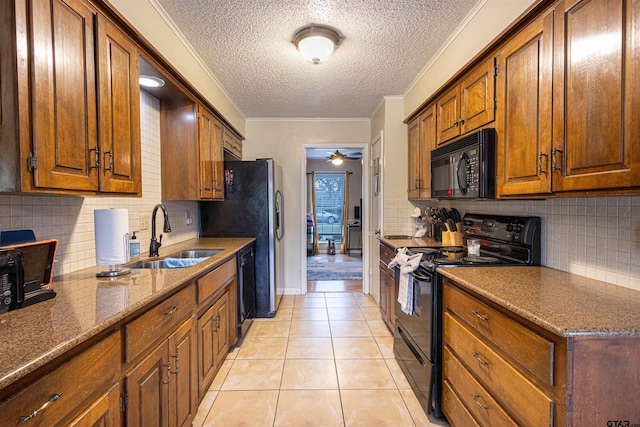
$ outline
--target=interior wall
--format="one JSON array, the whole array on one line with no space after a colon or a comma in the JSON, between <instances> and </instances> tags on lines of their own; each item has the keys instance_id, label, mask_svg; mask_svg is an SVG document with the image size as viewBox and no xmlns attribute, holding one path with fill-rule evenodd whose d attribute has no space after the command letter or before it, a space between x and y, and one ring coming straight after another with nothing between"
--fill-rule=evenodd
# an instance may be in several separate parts
<instances>
[{"instance_id":1,"label":"interior wall","mask_svg":"<svg viewBox=\"0 0 640 427\"><path fill-rule=\"evenodd\" d=\"M142 90L141 95L141 126L142 182L143 194L142 198L132 197L105 197L49 196L24 194L12 195L0 195L0 226L2 230L33 229L37 239L58 239L59 243L54 264L54 276L71 273L86 268L95 266L94 221L93 210L109 208L128 208L130 231L139 230L139 217L144 214L150 216L155 205L161 201L160 130L160 120L159 101ZM172 232L164 234L162 243L166 246L197 237L199 216L197 202L165 202L169 215ZM150 229L135 233L141 243L141 251L143 255L148 254L151 233ZM158 214L157 224L158 230L162 230L162 215ZM187 215L194 220L190 226L186 224ZM164 248L160 248L161 255Z\"/></svg>"},{"instance_id":2,"label":"interior wall","mask_svg":"<svg viewBox=\"0 0 640 427\"><path fill-rule=\"evenodd\" d=\"M243 144L243 159L248 160L260 158L272 158L282 166L285 202L286 206L284 216L286 231L284 238L285 262L285 294L300 294L306 292L306 283L302 276L301 267L306 261L306 247L301 246L305 240L301 234L304 227L305 215L301 211L303 190L301 186L302 178L307 172L300 168L306 155L304 144L312 144L316 147L327 146L339 147L351 144L368 144L370 140L370 121L366 119L328 119L324 120L304 119L248 119L246 123L246 139Z\"/></svg>"}]
</instances>

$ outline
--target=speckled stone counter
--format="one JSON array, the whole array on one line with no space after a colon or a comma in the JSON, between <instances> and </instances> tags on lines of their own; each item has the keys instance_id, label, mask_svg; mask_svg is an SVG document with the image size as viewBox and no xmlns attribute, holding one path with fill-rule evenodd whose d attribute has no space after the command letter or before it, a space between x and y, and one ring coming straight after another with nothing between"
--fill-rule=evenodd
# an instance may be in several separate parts
<instances>
[{"instance_id":1,"label":"speckled stone counter","mask_svg":"<svg viewBox=\"0 0 640 427\"><path fill-rule=\"evenodd\" d=\"M2 350L0 354L0 388L3 388L54 359L77 345L110 328L191 280L234 257L237 251L253 242L254 238L203 238L160 248L160 258L188 249L224 249L220 252L195 266L173 269L132 269L132 273L115 279L96 278L95 273L104 270L103 266L83 270L55 278L52 287L58 295L53 299L0 315L0 332L2 339Z\"/></svg>"},{"instance_id":2,"label":"speckled stone counter","mask_svg":"<svg viewBox=\"0 0 640 427\"><path fill-rule=\"evenodd\" d=\"M438 272L464 286L470 290L504 307L526 319L560 336L594 335L619 336L640 336L640 292L630 289L545 267L467 267L463 268L439 268Z\"/></svg>"},{"instance_id":3,"label":"speckled stone counter","mask_svg":"<svg viewBox=\"0 0 640 427\"><path fill-rule=\"evenodd\" d=\"M380 237L379 240L384 244L394 249L405 247L443 247L442 242L438 242L431 238L400 238L402 239L394 238L390 238Z\"/></svg>"}]
</instances>

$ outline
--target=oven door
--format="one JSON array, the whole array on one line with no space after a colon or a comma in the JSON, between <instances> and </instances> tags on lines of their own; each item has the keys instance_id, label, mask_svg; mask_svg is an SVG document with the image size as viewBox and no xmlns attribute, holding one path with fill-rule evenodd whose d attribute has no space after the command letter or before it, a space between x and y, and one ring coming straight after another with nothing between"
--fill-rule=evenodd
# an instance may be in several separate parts
<instances>
[{"instance_id":1,"label":"oven door","mask_svg":"<svg viewBox=\"0 0 640 427\"><path fill-rule=\"evenodd\" d=\"M434 275L428 271L421 268L410 274L414 277L414 307L412 315L407 314L402 311L398 298L398 292L396 289L394 313L395 311L396 320L402 324L404 332L407 334L423 354L433 361L435 354L434 342L432 334L435 323L433 306L434 302Z\"/></svg>"}]
</instances>

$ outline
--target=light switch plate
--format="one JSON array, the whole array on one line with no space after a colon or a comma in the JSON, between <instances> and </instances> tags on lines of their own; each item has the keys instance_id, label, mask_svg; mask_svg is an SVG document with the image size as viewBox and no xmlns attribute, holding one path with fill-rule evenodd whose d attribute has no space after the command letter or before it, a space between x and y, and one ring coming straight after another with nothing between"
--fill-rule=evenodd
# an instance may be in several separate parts
<instances>
[{"instance_id":1,"label":"light switch plate","mask_svg":"<svg viewBox=\"0 0 640 427\"><path fill-rule=\"evenodd\" d=\"M140 231L148 230L149 228L149 215L140 215L139 220Z\"/></svg>"}]
</instances>

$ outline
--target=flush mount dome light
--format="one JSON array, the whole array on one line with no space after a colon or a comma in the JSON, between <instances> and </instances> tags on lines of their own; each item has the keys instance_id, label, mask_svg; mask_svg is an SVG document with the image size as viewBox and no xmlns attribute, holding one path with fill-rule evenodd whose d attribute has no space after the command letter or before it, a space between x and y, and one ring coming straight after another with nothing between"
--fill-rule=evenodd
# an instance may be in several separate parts
<instances>
[{"instance_id":1,"label":"flush mount dome light","mask_svg":"<svg viewBox=\"0 0 640 427\"><path fill-rule=\"evenodd\" d=\"M140 75L139 78L139 83L141 86L153 88L162 86L166 83L160 78L155 76L149 75Z\"/></svg>"},{"instance_id":2,"label":"flush mount dome light","mask_svg":"<svg viewBox=\"0 0 640 427\"><path fill-rule=\"evenodd\" d=\"M310 24L299 29L294 33L292 41L296 46L304 58L313 63L318 64L328 59L336 48L344 38L337 30L325 25L314 24Z\"/></svg>"}]
</instances>

